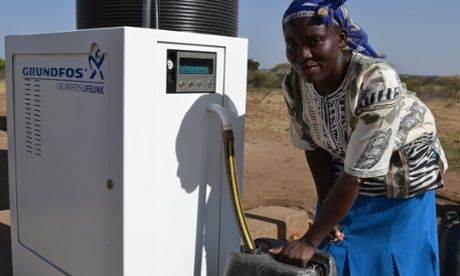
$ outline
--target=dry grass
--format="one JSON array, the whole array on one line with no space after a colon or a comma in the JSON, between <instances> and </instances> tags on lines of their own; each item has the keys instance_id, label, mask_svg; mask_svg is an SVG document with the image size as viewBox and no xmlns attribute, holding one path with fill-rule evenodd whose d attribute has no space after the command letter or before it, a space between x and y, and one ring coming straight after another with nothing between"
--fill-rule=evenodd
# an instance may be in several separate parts
<instances>
[{"instance_id":1,"label":"dry grass","mask_svg":"<svg viewBox=\"0 0 460 276\"><path fill-rule=\"evenodd\" d=\"M426 101L426 103L432 112L436 120L436 123L440 138L448 160L449 165L449 169L460 171L460 102L455 103L447 99L443 99L441 100L434 100Z\"/></svg>"},{"instance_id":2,"label":"dry grass","mask_svg":"<svg viewBox=\"0 0 460 276\"><path fill-rule=\"evenodd\" d=\"M246 128L249 130L258 131L267 131L273 134L284 134L289 131L288 116L282 93L278 88L274 90L253 90L248 91L247 96Z\"/></svg>"},{"instance_id":3,"label":"dry grass","mask_svg":"<svg viewBox=\"0 0 460 276\"><path fill-rule=\"evenodd\" d=\"M0 79L0 116L6 116L6 97L5 84L4 79Z\"/></svg>"}]
</instances>

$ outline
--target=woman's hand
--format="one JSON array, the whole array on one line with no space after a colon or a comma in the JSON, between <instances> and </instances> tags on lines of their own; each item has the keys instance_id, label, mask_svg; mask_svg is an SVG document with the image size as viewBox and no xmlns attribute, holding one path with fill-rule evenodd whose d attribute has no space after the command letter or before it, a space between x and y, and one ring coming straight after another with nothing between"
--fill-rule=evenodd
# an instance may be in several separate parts
<instances>
[{"instance_id":1,"label":"woman's hand","mask_svg":"<svg viewBox=\"0 0 460 276\"><path fill-rule=\"evenodd\" d=\"M308 262L312 257L315 251L315 247L308 242L303 238L290 243L284 246L279 247L270 249L269 253L275 257L278 261L289 264L305 268ZM328 236L332 242L336 242L344 240L345 236L340 226L335 226Z\"/></svg>"},{"instance_id":2,"label":"woman's hand","mask_svg":"<svg viewBox=\"0 0 460 276\"><path fill-rule=\"evenodd\" d=\"M308 262L312 257L315 251L315 248L303 239L299 239L289 243L286 246L270 249L269 253L273 255L278 261L300 267L305 268Z\"/></svg>"},{"instance_id":3,"label":"woman's hand","mask_svg":"<svg viewBox=\"0 0 460 276\"><path fill-rule=\"evenodd\" d=\"M326 238L325 240L332 242L338 242L344 240L345 236L340 225L334 227Z\"/></svg>"}]
</instances>

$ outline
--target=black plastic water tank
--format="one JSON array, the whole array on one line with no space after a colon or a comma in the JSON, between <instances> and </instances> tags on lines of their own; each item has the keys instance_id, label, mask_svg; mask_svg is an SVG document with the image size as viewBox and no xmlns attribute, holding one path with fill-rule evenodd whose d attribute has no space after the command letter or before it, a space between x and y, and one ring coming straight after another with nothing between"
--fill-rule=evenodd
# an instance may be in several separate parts
<instances>
[{"instance_id":1,"label":"black plastic water tank","mask_svg":"<svg viewBox=\"0 0 460 276\"><path fill-rule=\"evenodd\" d=\"M150 21L150 28L156 28L156 3L159 7L159 29L193 32L237 37L238 25L238 0L151 0ZM77 29L124 26L141 27L143 22L143 14L144 0L76 0Z\"/></svg>"}]
</instances>

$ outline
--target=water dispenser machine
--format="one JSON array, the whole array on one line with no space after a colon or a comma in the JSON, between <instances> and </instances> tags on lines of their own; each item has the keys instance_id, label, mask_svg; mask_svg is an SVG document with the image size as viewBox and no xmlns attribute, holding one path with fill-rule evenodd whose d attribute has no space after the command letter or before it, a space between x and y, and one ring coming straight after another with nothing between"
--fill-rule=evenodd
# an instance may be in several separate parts
<instances>
[{"instance_id":1,"label":"water dispenser machine","mask_svg":"<svg viewBox=\"0 0 460 276\"><path fill-rule=\"evenodd\" d=\"M235 152L242 173L247 60L247 40L234 37L129 27L117 27L46 34L10 36L6 38L9 168L10 181L13 265L15 275L167 275L193 275L221 275L230 252L239 249L238 228L232 212L223 154L221 124L218 118L206 110L210 103L220 104L230 112L236 140Z\"/></svg>"}]
</instances>

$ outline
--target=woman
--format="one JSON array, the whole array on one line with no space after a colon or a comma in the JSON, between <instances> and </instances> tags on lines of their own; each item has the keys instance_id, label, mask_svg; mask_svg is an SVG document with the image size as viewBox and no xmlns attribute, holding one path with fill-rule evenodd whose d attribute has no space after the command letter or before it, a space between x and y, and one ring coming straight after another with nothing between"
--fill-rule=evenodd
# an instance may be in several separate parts
<instances>
[{"instance_id":1,"label":"woman","mask_svg":"<svg viewBox=\"0 0 460 276\"><path fill-rule=\"evenodd\" d=\"M311 258L316 247L328 251L335 258L339 275L439 275L434 190L443 186L441 175L448 166L438 139L433 116L426 106L404 87L395 71L381 59L374 59L380 56L368 45L366 33L351 20L343 0L294 0L286 11L283 20L283 28L286 45L286 55L294 70L286 76L282 87L290 116L291 141L294 145L305 150L306 158L313 175L318 195L318 212L314 223L302 238L272 252L281 261L302 266ZM330 232L335 237L335 241L322 241Z\"/></svg>"}]
</instances>

